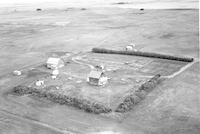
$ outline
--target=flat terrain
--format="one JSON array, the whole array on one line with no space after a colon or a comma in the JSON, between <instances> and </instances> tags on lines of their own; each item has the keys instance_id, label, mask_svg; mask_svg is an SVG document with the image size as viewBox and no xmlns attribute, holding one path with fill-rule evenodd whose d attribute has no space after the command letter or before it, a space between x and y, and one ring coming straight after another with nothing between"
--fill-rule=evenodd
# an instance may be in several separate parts
<instances>
[{"instance_id":1,"label":"flat terrain","mask_svg":"<svg viewBox=\"0 0 200 134\"><path fill-rule=\"evenodd\" d=\"M34 69L27 69L21 73L23 73L24 80L23 85L36 88L41 90L39 91L45 91L51 86L57 87L58 89L52 91L56 94L63 94L70 97L80 99L84 99L89 101L93 103L98 103L110 108L114 111L124 99L128 95L138 90L140 86L151 78L158 74L160 74L162 78L166 78L172 75L188 64L187 62L175 61L163 59L142 57L140 56L135 56L106 54L90 53L92 52L82 53L74 56L73 53L70 57L67 52L66 54L62 51L63 55L59 58L65 59L65 66L59 69L59 75L54 81L51 77L52 70L46 68L45 63L34 67ZM90 85L86 80L91 71L94 70L96 65L105 65L104 73L109 80L106 84L102 86L98 86ZM36 86L35 83L38 80L44 80L44 85L40 87ZM52 53L52 55L57 56L58 52L56 53Z\"/></svg>"},{"instance_id":2,"label":"flat terrain","mask_svg":"<svg viewBox=\"0 0 200 134\"><path fill-rule=\"evenodd\" d=\"M16 0L8 0L6 1L0 1L0 7L4 8L7 10L13 9L20 10L32 10L39 7L42 8L57 8L76 7L111 7L130 8L136 8L155 9L159 9L184 8L198 8L198 0L180 0L176 1L172 0L161 0L163 1L157 0L146 0L142 1L136 0L87 0L87 2L82 0L56 0L58 1L50 0L42 0L26 1L26 2L22 0L14 1Z\"/></svg>"},{"instance_id":3,"label":"flat terrain","mask_svg":"<svg viewBox=\"0 0 200 134\"><path fill-rule=\"evenodd\" d=\"M47 10L40 12L33 11L0 13L1 18L0 23L0 86L0 133L7 134L11 134L15 133L22 134L32 134L66 133L69 131L79 133L96 133L104 131L126 134L136 133L137 134L144 134L153 133L158 134L162 133L167 134L199 134L200 130L200 94L198 89L200 85L199 82L199 49L198 38L199 34L198 29L198 10L145 10L143 11L131 9L107 8L87 8L84 11L79 8L67 8L64 10ZM39 64L44 63L50 52L67 51L75 53L89 51L94 47L101 47L118 49L122 49L131 42L134 42L139 50L173 55L194 57L196 61L173 77L165 81L151 93L147 97L143 102L136 107L121 120L108 118L92 114L89 114L71 107L56 104L49 101L27 96L19 97L6 94L11 88L21 83L26 82L23 77L13 77L10 72L17 69L25 69L34 67ZM169 72L165 72L167 76ZM156 72L149 72L151 74Z\"/></svg>"}]
</instances>

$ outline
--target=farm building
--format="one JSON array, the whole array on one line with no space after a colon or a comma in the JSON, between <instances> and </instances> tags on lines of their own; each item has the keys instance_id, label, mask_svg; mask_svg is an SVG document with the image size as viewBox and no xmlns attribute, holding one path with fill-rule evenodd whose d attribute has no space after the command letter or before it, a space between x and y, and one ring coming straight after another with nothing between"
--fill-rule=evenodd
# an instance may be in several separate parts
<instances>
[{"instance_id":1,"label":"farm building","mask_svg":"<svg viewBox=\"0 0 200 134\"><path fill-rule=\"evenodd\" d=\"M59 58L48 58L47 63L46 61L47 68L52 69L60 68L64 66L64 64L63 60L62 60Z\"/></svg>"},{"instance_id":2,"label":"farm building","mask_svg":"<svg viewBox=\"0 0 200 134\"><path fill-rule=\"evenodd\" d=\"M106 84L108 79L102 71L100 71L92 70L88 76L87 81L92 85L100 86L101 85L105 85Z\"/></svg>"},{"instance_id":3,"label":"farm building","mask_svg":"<svg viewBox=\"0 0 200 134\"><path fill-rule=\"evenodd\" d=\"M37 80L35 84L36 86L40 86L44 85L44 81L42 80Z\"/></svg>"},{"instance_id":4,"label":"farm building","mask_svg":"<svg viewBox=\"0 0 200 134\"><path fill-rule=\"evenodd\" d=\"M20 72L22 71L17 70L13 71L13 74L17 76L21 75L22 73Z\"/></svg>"},{"instance_id":5,"label":"farm building","mask_svg":"<svg viewBox=\"0 0 200 134\"><path fill-rule=\"evenodd\" d=\"M56 67L52 72L51 74L53 79L56 79L59 74L59 71Z\"/></svg>"},{"instance_id":6,"label":"farm building","mask_svg":"<svg viewBox=\"0 0 200 134\"><path fill-rule=\"evenodd\" d=\"M105 67L104 65L96 65L95 68L97 71L101 71L104 72L105 70L104 71Z\"/></svg>"},{"instance_id":7,"label":"farm building","mask_svg":"<svg viewBox=\"0 0 200 134\"><path fill-rule=\"evenodd\" d=\"M125 50L128 51L137 51L136 47L135 49L136 45L132 43L131 44L126 46Z\"/></svg>"}]
</instances>

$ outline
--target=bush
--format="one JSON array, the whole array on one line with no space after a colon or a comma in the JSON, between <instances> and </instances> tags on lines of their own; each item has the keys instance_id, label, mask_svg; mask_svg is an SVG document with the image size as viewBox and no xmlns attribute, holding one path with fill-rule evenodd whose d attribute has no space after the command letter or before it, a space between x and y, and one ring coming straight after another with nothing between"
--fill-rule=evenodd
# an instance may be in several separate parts
<instances>
[{"instance_id":1,"label":"bush","mask_svg":"<svg viewBox=\"0 0 200 134\"><path fill-rule=\"evenodd\" d=\"M13 88L13 92L17 94L18 95L22 95L29 94L31 91L29 87L20 85L18 86L17 86Z\"/></svg>"},{"instance_id":2,"label":"bush","mask_svg":"<svg viewBox=\"0 0 200 134\"><path fill-rule=\"evenodd\" d=\"M119 104L119 105L115 111L118 112L122 112L120 113L126 112L132 109L132 107L140 102L141 100L139 97L134 94L129 94L131 95L126 96L123 102Z\"/></svg>"},{"instance_id":3,"label":"bush","mask_svg":"<svg viewBox=\"0 0 200 134\"><path fill-rule=\"evenodd\" d=\"M147 92L150 92L154 87L155 89L155 86L159 83L160 79L160 76L162 75L158 74L156 75L146 82L139 87L139 90L143 90Z\"/></svg>"},{"instance_id":4,"label":"bush","mask_svg":"<svg viewBox=\"0 0 200 134\"><path fill-rule=\"evenodd\" d=\"M143 90L137 90L135 93L135 95L141 99L141 100L144 99L147 93Z\"/></svg>"},{"instance_id":5,"label":"bush","mask_svg":"<svg viewBox=\"0 0 200 134\"><path fill-rule=\"evenodd\" d=\"M134 104L138 104L141 100L138 96L134 95L132 95L132 99L134 100Z\"/></svg>"}]
</instances>

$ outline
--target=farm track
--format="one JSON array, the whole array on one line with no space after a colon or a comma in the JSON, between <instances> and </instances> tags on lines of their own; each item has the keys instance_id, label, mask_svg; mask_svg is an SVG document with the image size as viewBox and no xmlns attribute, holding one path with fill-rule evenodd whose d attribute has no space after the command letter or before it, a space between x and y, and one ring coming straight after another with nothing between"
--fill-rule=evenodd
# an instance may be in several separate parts
<instances>
[{"instance_id":1,"label":"farm track","mask_svg":"<svg viewBox=\"0 0 200 134\"><path fill-rule=\"evenodd\" d=\"M194 64L200 61L196 60L192 61L194 62L189 63L181 68L181 69L176 72L173 73L173 74L166 76L162 76L162 78L169 78L167 79L173 78L178 75L185 71L186 69L190 67Z\"/></svg>"},{"instance_id":2,"label":"farm track","mask_svg":"<svg viewBox=\"0 0 200 134\"><path fill-rule=\"evenodd\" d=\"M83 62L77 61L77 57L72 57L72 61L78 64L84 65L89 67L91 70L94 69L94 66L90 64L88 64ZM78 59L81 60L81 59L82 58Z\"/></svg>"}]
</instances>

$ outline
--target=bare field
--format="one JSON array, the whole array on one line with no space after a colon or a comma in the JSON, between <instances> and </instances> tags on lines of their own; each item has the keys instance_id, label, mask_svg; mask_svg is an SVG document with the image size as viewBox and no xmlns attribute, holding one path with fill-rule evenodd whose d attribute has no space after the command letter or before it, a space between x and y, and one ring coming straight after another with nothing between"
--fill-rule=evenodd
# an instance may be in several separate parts
<instances>
[{"instance_id":1,"label":"bare field","mask_svg":"<svg viewBox=\"0 0 200 134\"><path fill-rule=\"evenodd\" d=\"M77 7L64 10L47 10L40 12L29 11L25 12L18 12L0 13L1 20L0 21L0 70L1 77L0 84L0 118L0 133L7 134L15 133L24 134L29 134L34 133L38 134L51 133L67 133L68 130L72 132L81 133L113 132L121 134L144 134L153 133L158 134L162 133L167 134L183 134L199 134L200 130L199 123L200 110L199 109L199 94L198 90L199 84L199 62L193 65L176 76L166 81L147 96L143 102L137 106L121 120L108 118L102 116L86 113L77 109L56 104L46 100L27 96L20 97L6 94L8 91L17 85L30 82L36 80L35 72L30 73L29 77L14 77L9 73L13 70L31 68L43 63L51 52L60 51L66 51L76 53L80 51L89 51L94 47L100 47L122 49L131 42L137 44L136 48L142 51L157 52L166 54L193 57L198 61L199 53L198 38L199 34L198 29L198 10L146 10L142 11L130 9L106 8L89 8L85 10L81 10ZM142 70L144 74L152 75L160 71L164 75L169 75L173 72L178 70L182 65L169 61L170 65L160 60L155 60L149 63L149 68ZM158 65L164 65L160 69L152 71L152 68ZM107 57L109 61L118 62L117 58ZM75 70L83 76L85 76L80 79L84 80L86 74L81 71ZM170 72L165 72L162 68L172 68ZM109 64L96 55L99 60L109 66ZM89 71L88 66L83 66L83 70ZM148 60L139 64L145 64ZM132 61L131 57L127 62ZM99 63L94 60L94 64ZM74 64L68 66L76 66ZM43 68L39 71L43 72ZM71 70L66 70L67 73Z\"/></svg>"}]
</instances>

